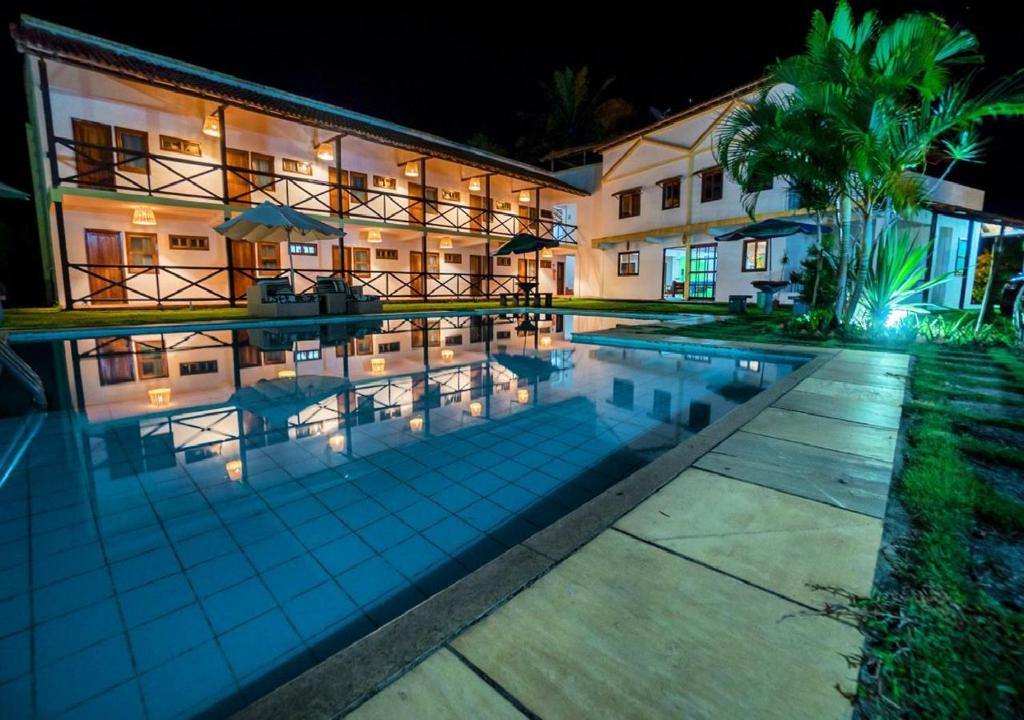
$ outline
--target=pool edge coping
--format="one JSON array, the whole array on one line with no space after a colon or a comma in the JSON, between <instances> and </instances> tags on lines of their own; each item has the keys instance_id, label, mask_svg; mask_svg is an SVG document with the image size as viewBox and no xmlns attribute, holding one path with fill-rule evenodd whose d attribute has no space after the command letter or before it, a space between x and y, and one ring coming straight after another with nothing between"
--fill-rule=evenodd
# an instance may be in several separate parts
<instances>
[{"instance_id":1,"label":"pool edge coping","mask_svg":"<svg viewBox=\"0 0 1024 720\"><path fill-rule=\"evenodd\" d=\"M265 720L281 717L327 720L343 716L474 623L501 606L667 484L696 461L837 355L840 349L799 347L800 355L811 356L807 362L703 430L473 572L235 713L237 720ZM781 344L730 342L729 346L770 352L793 352L798 347ZM659 337L659 342L685 346L696 340L683 335ZM651 341L649 337L638 334L634 339ZM634 335L620 330L616 335ZM715 345L710 340L699 344Z\"/></svg>"}]
</instances>

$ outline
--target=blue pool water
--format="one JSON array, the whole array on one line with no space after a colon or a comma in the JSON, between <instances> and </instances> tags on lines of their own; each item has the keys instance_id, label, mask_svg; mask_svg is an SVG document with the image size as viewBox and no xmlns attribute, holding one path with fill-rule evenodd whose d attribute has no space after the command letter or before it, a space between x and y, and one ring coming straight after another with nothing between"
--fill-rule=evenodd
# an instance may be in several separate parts
<instances>
[{"instance_id":1,"label":"blue pool water","mask_svg":"<svg viewBox=\"0 0 1024 720\"><path fill-rule=\"evenodd\" d=\"M222 716L240 708L457 580L604 490L792 371L803 359L698 347L684 353L603 343L590 333L635 320L567 315L479 315L404 318L291 328L225 329L96 337L15 344L45 378L53 408L47 413L22 414L18 388L0 376L0 479L0 707L4 718Z\"/></svg>"}]
</instances>

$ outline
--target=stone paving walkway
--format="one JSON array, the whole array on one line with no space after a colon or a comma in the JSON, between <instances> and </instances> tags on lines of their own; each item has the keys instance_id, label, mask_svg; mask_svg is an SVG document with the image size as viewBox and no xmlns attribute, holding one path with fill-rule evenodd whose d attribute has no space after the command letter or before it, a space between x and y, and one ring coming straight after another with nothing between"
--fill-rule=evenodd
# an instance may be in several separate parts
<instances>
[{"instance_id":1,"label":"stone paving walkway","mask_svg":"<svg viewBox=\"0 0 1024 720\"><path fill-rule=\"evenodd\" d=\"M858 652L863 639L852 626L808 612L829 600L829 593L811 586L837 586L865 594L872 586L895 450L908 356L844 350L600 535L350 713L353 718L528 717L559 718L848 718L852 709L835 687L854 690L856 673L844 657Z\"/></svg>"}]
</instances>

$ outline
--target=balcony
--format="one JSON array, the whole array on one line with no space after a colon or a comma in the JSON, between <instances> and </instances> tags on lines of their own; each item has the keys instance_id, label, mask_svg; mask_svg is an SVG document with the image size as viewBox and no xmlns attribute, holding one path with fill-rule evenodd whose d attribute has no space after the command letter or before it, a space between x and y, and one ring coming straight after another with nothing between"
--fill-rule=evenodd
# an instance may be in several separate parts
<instances>
[{"instance_id":1,"label":"balcony","mask_svg":"<svg viewBox=\"0 0 1024 720\"><path fill-rule=\"evenodd\" d=\"M473 207L465 204L406 195L376 188L357 187L327 180L253 169L186 157L120 149L112 146L90 144L63 137L55 137L57 177L53 185L73 183L79 187L157 197L188 199L235 206L257 204L267 201L284 204L304 212L426 229L433 232L463 233L508 238L520 232L527 232L568 245L577 243L577 226L542 217L524 217L513 213Z\"/></svg>"}]
</instances>

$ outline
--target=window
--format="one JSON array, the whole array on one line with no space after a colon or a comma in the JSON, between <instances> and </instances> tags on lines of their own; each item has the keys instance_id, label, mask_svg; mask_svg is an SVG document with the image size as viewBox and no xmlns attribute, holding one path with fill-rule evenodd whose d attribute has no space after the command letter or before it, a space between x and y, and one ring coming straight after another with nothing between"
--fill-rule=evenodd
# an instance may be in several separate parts
<instances>
[{"instance_id":1,"label":"window","mask_svg":"<svg viewBox=\"0 0 1024 720\"><path fill-rule=\"evenodd\" d=\"M352 270L353 274L359 277L368 277L370 274L370 253L368 248L353 248L352 255Z\"/></svg>"},{"instance_id":2,"label":"window","mask_svg":"<svg viewBox=\"0 0 1024 720\"><path fill-rule=\"evenodd\" d=\"M289 253L292 255L296 255L317 256L317 245L313 243L289 243Z\"/></svg>"},{"instance_id":3,"label":"window","mask_svg":"<svg viewBox=\"0 0 1024 720\"><path fill-rule=\"evenodd\" d=\"M145 174L149 172L149 165L147 156L148 150L148 133L124 128L115 128L117 151L118 170Z\"/></svg>"},{"instance_id":4,"label":"window","mask_svg":"<svg viewBox=\"0 0 1024 720\"><path fill-rule=\"evenodd\" d=\"M768 239L754 240L744 240L743 248L742 271L746 272L767 270L768 264Z\"/></svg>"},{"instance_id":5,"label":"window","mask_svg":"<svg viewBox=\"0 0 1024 720\"><path fill-rule=\"evenodd\" d=\"M181 376L189 376L207 374L213 374L218 372L218 360L206 360L204 361L199 361L183 362L179 364L179 372Z\"/></svg>"},{"instance_id":6,"label":"window","mask_svg":"<svg viewBox=\"0 0 1024 720\"><path fill-rule=\"evenodd\" d=\"M672 178L667 178L658 182L662 191L662 210L679 208L681 201L681 177L674 177Z\"/></svg>"},{"instance_id":7,"label":"window","mask_svg":"<svg viewBox=\"0 0 1024 720\"><path fill-rule=\"evenodd\" d=\"M507 330L498 330L496 333L496 338L499 340L507 340L511 338L511 331Z\"/></svg>"},{"instance_id":8,"label":"window","mask_svg":"<svg viewBox=\"0 0 1024 720\"><path fill-rule=\"evenodd\" d=\"M350 194L354 198L360 203L366 203L368 198L365 190L368 185L368 178L366 173L349 172L349 179L350 185L353 189Z\"/></svg>"},{"instance_id":9,"label":"window","mask_svg":"<svg viewBox=\"0 0 1024 720\"><path fill-rule=\"evenodd\" d=\"M621 219L640 216L641 202L641 188L634 188L618 193L619 209L618 217Z\"/></svg>"},{"instance_id":10,"label":"window","mask_svg":"<svg viewBox=\"0 0 1024 720\"><path fill-rule=\"evenodd\" d=\"M260 275L276 275L275 271L280 268L279 247L279 243L257 243L257 264Z\"/></svg>"},{"instance_id":11,"label":"window","mask_svg":"<svg viewBox=\"0 0 1024 720\"><path fill-rule=\"evenodd\" d=\"M512 263L511 262L511 257L507 256L499 256L495 258L495 262L496 266L510 267Z\"/></svg>"},{"instance_id":12,"label":"window","mask_svg":"<svg viewBox=\"0 0 1024 720\"><path fill-rule=\"evenodd\" d=\"M798 210L803 208L803 201L799 192L795 189L789 188L787 192L787 210Z\"/></svg>"},{"instance_id":13,"label":"window","mask_svg":"<svg viewBox=\"0 0 1024 720\"><path fill-rule=\"evenodd\" d=\"M294 360L297 362L319 360L321 359L321 351L318 347L314 349L300 350L296 350L294 354Z\"/></svg>"},{"instance_id":14,"label":"window","mask_svg":"<svg viewBox=\"0 0 1024 720\"><path fill-rule=\"evenodd\" d=\"M169 248L176 250L184 250L209 251L209 238L204 236L169 235Z\"/></svg>"},{"instance_id":15,"label":"window","mask_svg":"<svg viewBox=\"0 0 1024 720\"><path fill-rule=\"evenodd\" d=\"M463 345L463 335L459 334L455 334L453 335L449 335L444 338L444 342L445 346L459 346Z\"/></svg>"},{"instance_id":16,"label":"window","mask_svg":"<svg viewBox=\"0 0 1024 720\"><path fill-rule=\"evenodd\" d=\"M168 151L191 155L197 157L201 157L201 147L200 143L166 135L159 135L160 149Z\"/></svg>"},{"instance_id":17,"label":"window","mask_svg":"<svg viewBox=\"0 0 1024 720\"><path fill-rule=\"evenodd\" d=\"M398 352L400 351L400 341L392 341L394 342L383 343L379 343L377 349L378 354Z\"/></svg>"},{"instance_id":18,"label":"window","mask_svg":"<svg viewBox=\"0 0 1024 720\"><path fill-rule=\"evenodd\" d=\"M761 362L757 360L741 359L736 359L736 367L740 369L747 370L753 372L759 372L761 369Z\"/></svg>"},{"instance_id":19,"label":"window","mask_svg":"<svg viewBox=\"0 0 1024 720\"><path fill-rule=\"evenodd\" d=\"M310 176L312 175L312 163L308 161L304 161L286 158L282 158L282 171Z\"/></svg>"},{"instance_id":20,"label":"window","mask_svg":"<svg viewBox=\"0 0 1024 720\"><path fill-rule=\"evenodd\" d=\"M157 235L148 233L126 233L129 272L152 272L158 264L158 248Z\"/></svg>"},{"instance_id":21,"label":"window","mask_svg":"<svg viewBox=\"0 0 1024 720\"><path fill-rule=\"evenodd\" d=\"M362 356L372 354L372 336L366 336L364 337L355 339L354 346L355 354Z\"/></svg>"},{"instance_id":22,"label":"window","mask_svg":"<svg viewBox=\"0 0 1024 720\"><path fill-rule=\"evenodd\" d=\"M261 351L260 355L262 363L266 365L281 364L285 363L286 359L285 352L284 350L268 350L264 351Z\"/></svg>"},{"instance_id":23,"label":"window","mask_svg":"<svg viewBox=\"0 0 1024 720\"><path fill-rule=\"evenodd\" d=\"M444 262L450 264L462 264L462 253L444 253Z\"/></svg>"},{"instance_id":24,"label":"window","mask_svg":"<svg viewBox=\"0 0 1024 720\"><path fill-rule=\"evenodd\" d=\"M375 251L375 258L381 260L398 260L398 249L391 249L377 248Z\"/></svg>"},{"instance_id":25,"label":"window","mask_svg":"<svg viewBox=\"0 0 1024 720\"><path fill-rule=\"evenodd\" d=\"M715 296L715 291L717 271L717 246L710 244L691 246L689 267L690 279L689 299L702 299L713 300Z\"/></svg>"},{"instance_id":26,"label":"window","mask_svg":"<svg viewBox=\"0 0 1024 720\"><path fill-rule=\"evenodd\" d=\"M373 183L374 187L383 189L394 190L397 186L397 178L374 175L373 178Z\"/></svg>"},{"instance_id":27,"label":"window","mask_svg":"<svg viewBox=\"0 0 1024 720\"><path fill-rule=\"evenodd\" d=\"M630 251L626 252L622 252L618 254L618 276L631 276L639 274L639 251Z\"/></svg>"},{"instance_id":28,"label":"window","mask_svg":"<svg viewBox=\"0 0 1024 720\"><path fill-rule=\"evenodd\" d=\"M959 238L957 242L956 256L954 264L954 273L958 276L962 276L965 274L967 265L967 256L968 242L967 238Z\"/></svg>"},{"instance_id":29,"label":"window","mask_svg":"<svg viewBox=\"0 0 1024 720\"><path fill-rule=\"evenodd\" d=\"M542 259L540 262L540 268L543 269L551 269L552 267L552 261L550 260L546 260Z\"/></svg>"},{"instance_id":30,"label":"window","mask_svg":"<svg viewBox=\"0 0 1024 720\"><path fill-rule=\"evenodd\" d=\"M701 202L708 202L720 200L723 196L724 176L722 169L719 167L714 167L706 170L701 173Z\"/></svg>"},{"instance_id":31,"label":"window","mask_svg":"<svg viewBox=\"0 0 1024 720\"><path fill-rule=\"evenodd\" d=\"M272 192L275 188L273 173L274 173L274 157L252 152L250 155L250 167L253 171L252 177L252 181L254 185L254 190L261 190L265 192Z\"/></svg>"},{"instance_id":32,"label":"window","mask_svg":"<svg viewBox=\"0 0 1024 720\"><path fill-rule=\"evenodd\" d=\"M166 354L162 341L135 341L136 362L139 379L145 379L164 378L168 377L168 366Z\"/></svg>"}]
</instances>

